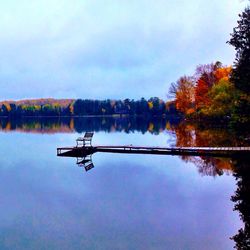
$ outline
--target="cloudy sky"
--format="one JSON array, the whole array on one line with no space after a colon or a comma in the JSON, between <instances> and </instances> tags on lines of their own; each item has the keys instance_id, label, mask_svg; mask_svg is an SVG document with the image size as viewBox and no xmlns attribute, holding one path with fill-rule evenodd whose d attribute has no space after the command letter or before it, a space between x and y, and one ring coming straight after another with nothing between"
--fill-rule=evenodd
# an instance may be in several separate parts
<instances>
[{"instance_id":1,"label":"cloudy sky","mask_svg":"<svg viewBox=\"0 0 250 250\"><path fill-rule=\"evenodd\" d=\"M99 99L110 98L135 98L157 96L166 99L169 85L180 76L186 74L192 74L196 65L213 62L218 60L226 64L232 64L234 57L234 49L226 44L235 25L239 14L246 5L246 1L234 0L173 0L62 0L12 0L0 1L0 99L16 99L46 97L65 98L95 98Z\"/></svg>"}]
</instances>

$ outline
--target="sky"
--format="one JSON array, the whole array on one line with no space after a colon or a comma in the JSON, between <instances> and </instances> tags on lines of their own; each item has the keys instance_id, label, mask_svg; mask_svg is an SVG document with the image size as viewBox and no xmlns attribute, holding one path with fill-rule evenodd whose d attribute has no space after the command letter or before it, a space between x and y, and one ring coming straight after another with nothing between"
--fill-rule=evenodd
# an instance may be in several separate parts
<instances>
[{"instance_id":1,"label":"sky","mask_svg":"<svg viewBox=\"0 0 250 250\"><path fill-rule=\"evenodd\" d=\"M176 81L180 76L193 74L197 65L220 61L226 65L232 64L235 57L235 49L225 42L230 39L230 34L237 23L238 15L247 5L247 1L235 0L174 0L81 0L10 0L6 1L0 0L0 100L13 100L29 98L53 98L130 99L148 98L157 96L166 100L170 83Z\"/></svg>"}]
</instances>

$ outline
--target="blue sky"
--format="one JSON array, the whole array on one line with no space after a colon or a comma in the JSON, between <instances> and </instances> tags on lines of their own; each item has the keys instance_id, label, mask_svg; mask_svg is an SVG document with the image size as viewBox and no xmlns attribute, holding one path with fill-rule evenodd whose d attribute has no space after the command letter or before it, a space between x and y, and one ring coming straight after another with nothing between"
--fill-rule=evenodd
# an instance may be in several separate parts
<instances>
[{"instance_id":1,"label":"blue sky","mask_svg":"<svg viewBox=\"0 0 250 250\"><path fill-rule=\"evenodd\" d=\"M225 64L233 64L235 53L233 48L226 43L238 18L238 14L246 7L246 1L234 0L212 0L208 1L200 0L121 0L117 1L103 0L40 0L27 0L19 1L9 0L0 2L0 82L1 86L0 99L16 99L45 97L64 98L91 98L102 99L135 98L157 96L166 99L169 85L185 74L192 74L197 65L219 60Z\"/></svg>"}]
</instances>

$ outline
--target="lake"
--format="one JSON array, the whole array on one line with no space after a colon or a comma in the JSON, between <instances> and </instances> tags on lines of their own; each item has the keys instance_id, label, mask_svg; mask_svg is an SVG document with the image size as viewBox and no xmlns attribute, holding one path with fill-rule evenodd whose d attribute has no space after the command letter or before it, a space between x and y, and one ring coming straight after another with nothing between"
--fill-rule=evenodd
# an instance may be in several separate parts
<instances>
[{"instance_id":1,"label":"lake","mask_svg":"<svg viewBox=\"0 0 250 250\"><path fill-rule=\"evenodd\" d=\"M0 122L0 249L148 249L233 249L234 245L246 244L249 236L249 199L246 194L249 189L249 180L248 159L226 159L205 157L116 154L108 153L97 153L92 156L94 167L88 171L76 164L76 158L56 157L56 147L75 146L75 139L87 131L94 131L93 144L155 146L233 146L246 145L250 143L227 128L209 128L163 119L148 119L123 117L89 118L60 118L8 120L3 118ZM241 205L234 209L237 204Z\"/></svg>"}]
</instances>

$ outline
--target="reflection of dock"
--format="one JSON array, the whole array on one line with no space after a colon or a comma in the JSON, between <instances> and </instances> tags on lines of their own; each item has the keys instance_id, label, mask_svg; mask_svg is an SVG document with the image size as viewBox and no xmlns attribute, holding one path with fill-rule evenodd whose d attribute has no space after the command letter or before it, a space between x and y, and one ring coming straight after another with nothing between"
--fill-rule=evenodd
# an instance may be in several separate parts
<instances>
[{"instance_id":1,"label":"reflection of dock","mask_svg":"<svg viewBox=\"0 0 250 250\"><path fill-rule=\"evenodd\" d=\"M76 164L80 167L84 167L87 172L94 167L92 160L92 154L99 152L114 153L137 154L143 154L166 155L178 155L201 156L224 157L228 158L235 157L248 157L250 152L250 147L155 147L135 146L131 145L117 146L106 146L102 145L98 146L92 146L92 141L93 133L87 132L84 136L77 139L77 145L73 147L63 147L57 148L57 156L72 157L76 157L77 159Z\"/></svg>"},{"instance_id":2,"label":"reflection of dock","mask_svg":"<svg viewBox=\"0 0 250 250\"><path fill-rule=\"evenodd\" d=\"M57 156L78 157L85 157L88 155L98 152L116 153L137 154L145 154L168 155L183 155L202 156L206 156L229 157L234 156L245 155L250 153L250 147L154 147L134 146L130 145L118 146L92 146L92 138L94 133L90 132L86 132L84 136L77 139L77 146L73 147L65 147L57 148Z\"/></svg>"}]
</instances>

